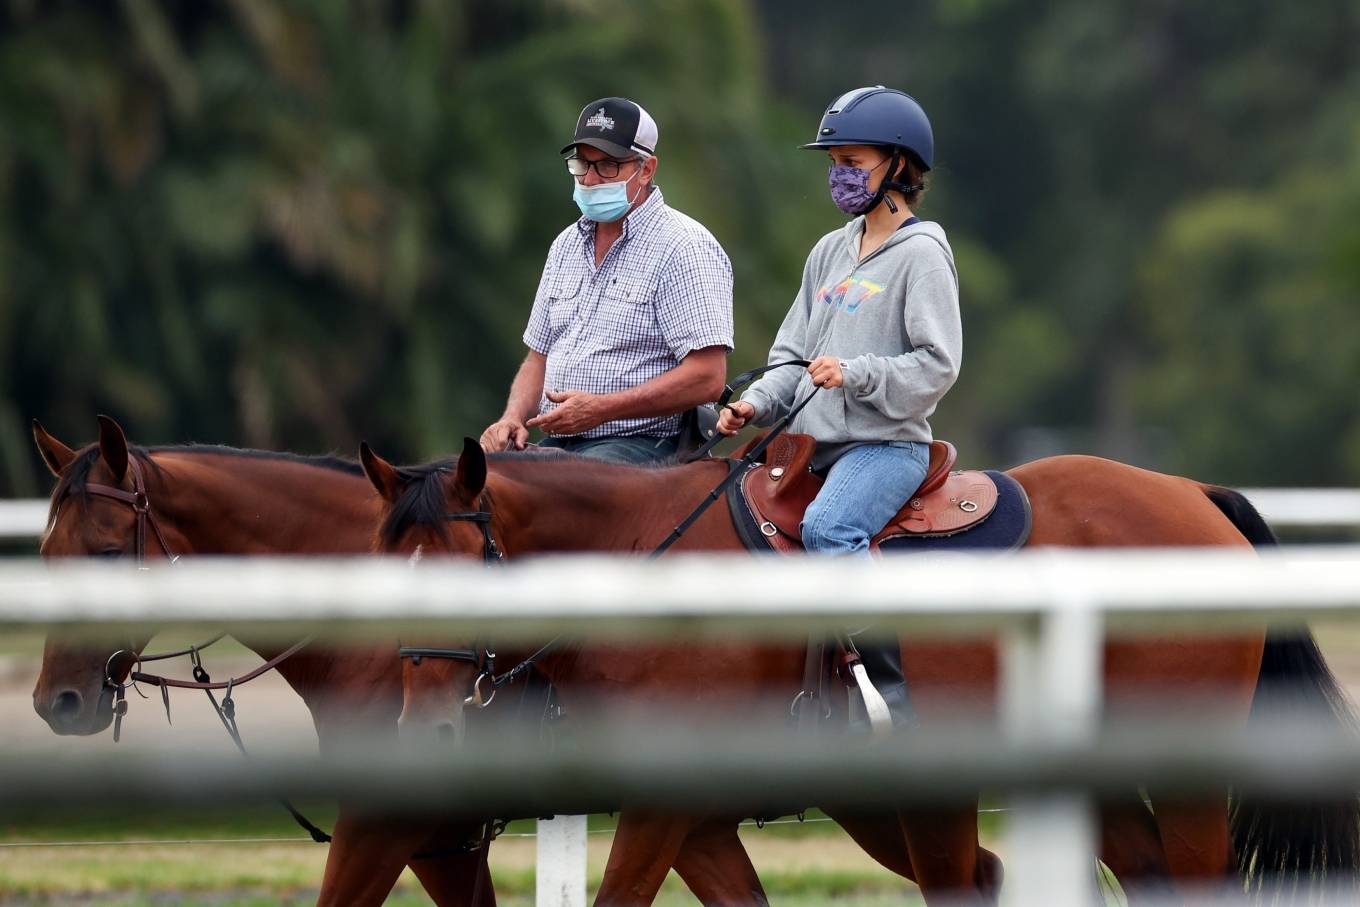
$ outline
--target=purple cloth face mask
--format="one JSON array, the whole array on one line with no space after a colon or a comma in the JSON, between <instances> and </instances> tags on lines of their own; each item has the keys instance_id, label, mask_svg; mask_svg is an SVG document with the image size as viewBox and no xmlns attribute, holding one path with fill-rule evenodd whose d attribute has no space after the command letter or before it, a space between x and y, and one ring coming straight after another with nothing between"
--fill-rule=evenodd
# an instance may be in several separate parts
<instances>
[{"instance_id":1,"label":"purple cloth face mask","mask_svg":"<svg viewBox=\"0 0 1360 907\"><path fill-rule=\"evenodd\" d=\"M869 170L834 164L830 168L828 178L832 200L841 211L849 215L857 215L865 212L873 202L875 193L868 190Z\"/></svg>"}]
</instances>

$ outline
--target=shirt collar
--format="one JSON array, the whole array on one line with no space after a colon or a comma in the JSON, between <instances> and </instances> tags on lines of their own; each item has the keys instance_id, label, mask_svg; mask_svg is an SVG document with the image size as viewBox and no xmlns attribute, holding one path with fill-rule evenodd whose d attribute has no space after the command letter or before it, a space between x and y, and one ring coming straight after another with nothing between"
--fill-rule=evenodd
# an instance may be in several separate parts
<instances>
[{"instance_id":1,"label":"shirt collar","mask_svg":"<svg viewBox=\"0 0 1360 907\"><path fill-rule=\"evenodd\" d=\"M624 218L621 240L628 239L632 231L644 229L661 211L666 206L659 186L652 185L645 201L631 211ZM583 237L590 238L594 236L596 222L582 215L577 222L577 227Z\"/></svg>"}]
</instances>

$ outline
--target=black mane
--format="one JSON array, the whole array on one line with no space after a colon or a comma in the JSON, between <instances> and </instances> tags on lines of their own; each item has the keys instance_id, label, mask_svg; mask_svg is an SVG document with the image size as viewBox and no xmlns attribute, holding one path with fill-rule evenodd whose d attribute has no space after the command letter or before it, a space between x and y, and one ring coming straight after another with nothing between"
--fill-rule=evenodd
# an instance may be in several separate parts
<instances>
[{"instance_id":1,"label":"black mane","mask_svg":"<svg viewBox=\"0 0 1360 907\"><path fill-rule=\"evenodd\" d=\"M431 526L447 541L446 503L442 479L457 467L458 457L449 457L418 466L395 467L405 487L402 495L389 509L380 530L380 543L389 549L413 524ZM486 455L487 463L558 463L594 469L606 474L620 470L657 470L682 465L683 461L678 456L644 464L624 464L599 460L552 448L533 448L521 451L494 452Z\"/></svg>"},{"instance_id":2,"label":"black mane","mask_svg":"<svg viewBox=\"0 0 1360 907\"><path fill-rule=\"evenodd\" d=\"M380 543L386 548L392 547L408 527L414 525L425 525L433 527L444 541L448 541L445 518L446 508L443 486L443 478L457 466L457 458L445 458L422 465L395 468L405 487L401 496L388 510L379 532Z\"/></svg>"}]
</instances>

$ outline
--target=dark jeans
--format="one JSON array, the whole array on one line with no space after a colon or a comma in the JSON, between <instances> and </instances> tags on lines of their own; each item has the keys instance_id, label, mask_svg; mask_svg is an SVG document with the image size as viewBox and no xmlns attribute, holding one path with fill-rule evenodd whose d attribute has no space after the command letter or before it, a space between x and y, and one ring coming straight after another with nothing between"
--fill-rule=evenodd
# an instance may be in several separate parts
<instances>
[{"instance_id":1,"label":"dark jeans","mask_svg":"<svg viewBox=\"0 0 1360 907\"><path fill-rule=\"evenodd\" d=\"M678 437L662 438L639 436L611 436L594 438L548 437L537 443L540 447L561 449L585 457L627 465L647 465L673 458L678 450Z\"/></svg>"}]
</instances>

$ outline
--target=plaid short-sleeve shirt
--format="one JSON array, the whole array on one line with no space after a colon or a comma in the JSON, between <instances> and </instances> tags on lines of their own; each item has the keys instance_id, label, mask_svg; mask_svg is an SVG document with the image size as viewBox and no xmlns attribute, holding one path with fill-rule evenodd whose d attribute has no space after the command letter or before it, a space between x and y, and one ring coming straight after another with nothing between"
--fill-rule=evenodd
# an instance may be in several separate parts
<instances>
[{"instance_id":1,"label":"plaid short-sleeve shirt","mask_svg":"<svg viewBox=\"0 0 1360 907\"><path fill-rule=\"evenodd\" d=\"M527 346L546 356L545 391L577 390L607 395L642 384L672 369L693 350L714 346L733 347L732 268L727 255L711 233L696 221L665 205L660 189L653 189L645 202L626 217L622 232L597 270L594 259L595 222L582 218L564 230L551 246L523 340ZM611 421L577 436L585 438L621 435L672 436L680 430L680 416L672 415ZM539 403L540 414L557 407L544 396Z\"/></svg>"}]
</instances>

